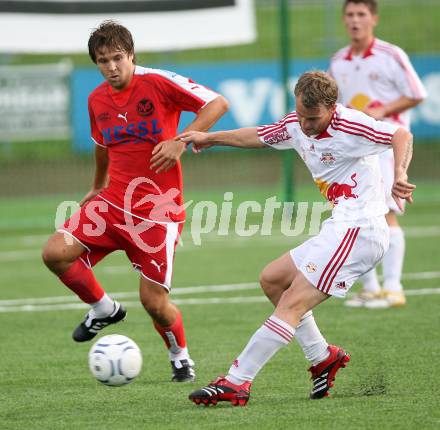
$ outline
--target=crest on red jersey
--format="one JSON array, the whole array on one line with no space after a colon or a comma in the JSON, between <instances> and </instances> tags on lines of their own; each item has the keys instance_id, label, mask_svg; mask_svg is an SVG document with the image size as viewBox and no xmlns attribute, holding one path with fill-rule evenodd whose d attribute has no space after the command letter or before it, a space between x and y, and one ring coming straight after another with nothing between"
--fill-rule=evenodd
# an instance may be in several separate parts
<instances>
[{"instance_id":1,"label":"crest on red jersey","mask_svg":"<svg viewBox=\"0 0 440 430\"><path fill-rule=\"evenodd\" d=\"M139 115L143 116L147 116L151 115L154 111L154 106L151 100L147 99L143 99L138 102L137 107L137 111Z\"/></svg>"},{"instance_id":2,"label":"crest on red jersey","mask_svg":"<svg viewBox=\"0 0 440 430\"><path fill-rule=\"evenodd\" d=\"M110 120L110 116L109 112L103 112L99 114L98 114L96 119L97 119L98 122L104 122Z\"/></svg>"}]
</instances>

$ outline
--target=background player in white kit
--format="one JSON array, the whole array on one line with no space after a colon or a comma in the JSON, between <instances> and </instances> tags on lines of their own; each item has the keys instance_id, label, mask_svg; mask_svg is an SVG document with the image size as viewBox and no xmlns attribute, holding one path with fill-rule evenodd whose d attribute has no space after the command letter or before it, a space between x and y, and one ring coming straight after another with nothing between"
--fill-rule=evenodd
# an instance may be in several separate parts
<instances>
[{"instance_id":1,"label":"background player in white kit","mask_svg":"<svg viewBox=\"0 0 440 430\"><path fill-rule=\"evenodd\" d=\"M229 401L235 405L245 405L249 398L252 381L264 365L281 347L285 346L295 337L312 364L313 387L310 397L314 399L325 397L332 386L336 373L351 358L342 348L328 344L320 333L311 312L313 308L333 295L343 297L357 279L376 265L388 248L389 234L384 216L387 210L377 154L392 147L395 157L395 177L392 192L398 206L402 207L402 198L412 202L412 192L415 186L407 182L407 171L412 155L412 135L406 130L393 124L377 121L361 112L346 108L336 103L338 91L335 81L325 72L308 72L301 76L295 88L296 111L287 115L280 121L271 125L212 133L194 132L183 133L180 138L186 142L191 142L198 148L221 145L251 148L270 146L277 149L295 149L305 162L321 192L334 206L332 217L324 222L319 234L270 263L264 269L260 277L260 283L267 296L276 307L275 311L254 334L244 350L233 363L226 377L219 377L208 385L190 394L189 398L196 403L215 404L219 401Z\"/></svg>"},{"instance_id":2,"label":"background player in white kit","mask_svg":"<svg viewBox=\"0 0 440 430\"><path fill-rule=\"evenodd\" d=\"M420 103L426 96L425 90L407 56L401 48L374 38L374 29L378 23L377 0L346 0L343 9L343 18L350 40L350 45L338 51L331 60L329 72L337 82L339 90L339 101L344 105L364 112L376 119L396 124L410 130L410 109ZM405 248L404 234L396 215L404 212L398 208L391 195L391 189L393 182L393 151L387 151L379 155L386 196L386 201L390 211L386 216L390 231L390 246L382 261L383 275L383 291L380 287L375 268L362 277L363 289L353 298L344 303L349 306L356 307L380 308L405 305L406 301L401 282Z\"/></svg>"}]
</instances>

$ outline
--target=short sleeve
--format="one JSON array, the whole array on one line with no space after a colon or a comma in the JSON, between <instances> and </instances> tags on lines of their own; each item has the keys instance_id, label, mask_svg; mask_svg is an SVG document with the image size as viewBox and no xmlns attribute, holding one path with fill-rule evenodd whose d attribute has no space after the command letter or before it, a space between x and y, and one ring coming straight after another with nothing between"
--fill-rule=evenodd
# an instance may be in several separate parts
<instances>
[{"instance_id":1,"label":"short sleeve","mask_svg":"<svg viewBox=\"0 0 440 430\"><path fill-rule=\"evenodd\" d=\"M203 107L211 101L218 97L218 94L204 86L197 83L188 78L182 76L175 73L164 71L160 71L158 77L159 85L169 101L174 105L177 110L188 111L196 113Z\"/></svg>"},{"instance_id":2,"label":"short sleeve","mask_svg":"<svg viewBox=\"0 0 440 430\"><path fill-rule=\"evenodd\" d=\"M335 79L334 66L334 64L333 59L331 59L327 72L333 79Z\"/></svg>"},{"instance_id":3,"label":"short sleeve","mask_svg":"<svg viewBox=\"0 0 440 430\"><path fill-rule=\"evenodd\" d=\"M395 46L393 50L394 66L393 74L396 87L400 94L411 99L424 99L427 95L426 91L419 77L405 52L401 49Z\"/></svg>"},{"instance_id":4,"label":"short sleeve","mask_svg":"<svg viewBox=\"0 0 440 430\"><path fill-rule=\"evenodd\" d=\"M295 144L292 134L293 124L298 122L295 112L292 112L279 121L271 124L259 126L257 129L257 133L259 138L262 143L279 150L291 149L295 149Z\"/></svg>"},{"instance_id":5,"label":"short sleeve","mask_svg":"<svg viewBox=\"0 0 440 430\"><path fill-rule=\"evenodd\" d=\"M104 143L102 135L99 130L97 126L97 124L95 116L90 98L89 97L88 104L88 109L90 122L91 136L94 142L98 145L106 147Z\"/></svg>"}]
</instances>

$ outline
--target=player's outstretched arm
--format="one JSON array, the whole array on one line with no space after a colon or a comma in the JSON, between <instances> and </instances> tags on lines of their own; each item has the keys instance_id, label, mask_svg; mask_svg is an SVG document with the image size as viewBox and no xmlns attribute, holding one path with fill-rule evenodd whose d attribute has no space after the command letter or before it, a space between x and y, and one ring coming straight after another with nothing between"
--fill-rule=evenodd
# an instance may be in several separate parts
<instances>
[{"instance_id":1,"label":"player's outstretched arm","mask_svg":"<svg viewBox=\"0 0 440 430\"><path fill-rule=\"evenodd\" d=\"M187 144L192 143L196 149L201 149L213 146L228 146L246 148L260 148L265 146L260 140L258 136L256 127L244 128L228 131L221 131L208 133L191 131L182 133L177 137Z\"/></svg>"},{"instance_id":2,"label":"player's outstretched arm","mask_svg":"<svg viewBox=\"0 0 440 430\"><path fill-rule=\"evenodd\" d=\"M194 119L183 131L188 131L192 130L201 131L206 131L210 129L227 111L229 107L227 100L223 96L219 95L217 97L205 105L198 113Z\"/></svg>"},{"instance_id":3,"label":"player's outstretched arm","mask_svg":"<svg viewBox=\"0 0 440 430\"><path fill-rule=\"evenodd\" d=\"M399 208L403 211L403 207L401 199L404 199L411 203L413 202L412 194L416 186L408 182L408 178L407 171L412 158L413 146L413 135L403 128L399 128L394 135L391 142L393 147L394 157L394 181L392 189L392 195Z\"/></svg>"},{"instance_id":4,"label":"player's outstretched arm","mask_svg":"<svg viewBox=\"0 0 440 430\"><path fill-rule=\"evenodd\" d=\"M95 150L95 176L93 185L91 189L84 197L80 202L80 206L82 206L101 192L102 189L106 187L108 178L107 174L109 162L108 155L108 149L99 145L96 145Z\"/></svg>"}]
</instances>

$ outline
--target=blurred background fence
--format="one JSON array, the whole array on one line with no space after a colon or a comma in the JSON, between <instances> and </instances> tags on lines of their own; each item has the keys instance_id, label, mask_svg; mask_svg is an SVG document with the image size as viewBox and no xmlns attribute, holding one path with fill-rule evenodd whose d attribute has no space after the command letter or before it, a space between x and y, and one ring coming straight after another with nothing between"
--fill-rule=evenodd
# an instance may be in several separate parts
<instances>
[{"instance_id":1,"label":"blurred background fence","mask_svg":"<svg viewBox=\"0 0 440 430\"><path fill-rule=\"evenodd\" d=\"M0 229L47 228L52 225L56 202L63 200L78 200L89 189L93 175L93 145L89 137L86 96L102 79L86 53L70 55L63 54L63 36L58 34L60 54L36 54L0 53L0 207ZM217 128L234 128L271 122L280 118L285 112L281 73L281 0L255 0L256 39L253 43L237 46L148 53L137 52L137 64L172 70L207 85L225 95L230 103L230 112L218 123ZM411 173L415 181L427 187L426 199L439 199L440 171L440 40L438 28L440 17L440 2L436 0L381 0L380 5L380 23L377 29L377 37L400 46L409 54L429 93L429 99L413 112L416 147ZM276 151L211 151L197 156L190 153L184 155L183 164L187 195L210 199L217 190L230 190L260 199L275 195L283 196L283 173L282 154ZM290 88L303 71L313 68L326 69L331 55L348 42L341 20L342 0L290 0L288 4ZM308 190L309 176L299 160L293 160L295 190ZM45 126L49 128L50 136L42 138L37 130ZM22 136L16 131L22 129L29 131ZM187 122L190 117L184 116L181 123ZM224 22L224 31L228 31L228 23ZM47 68L47 64L58 65Z\"/></svg>"}]
</instances>

